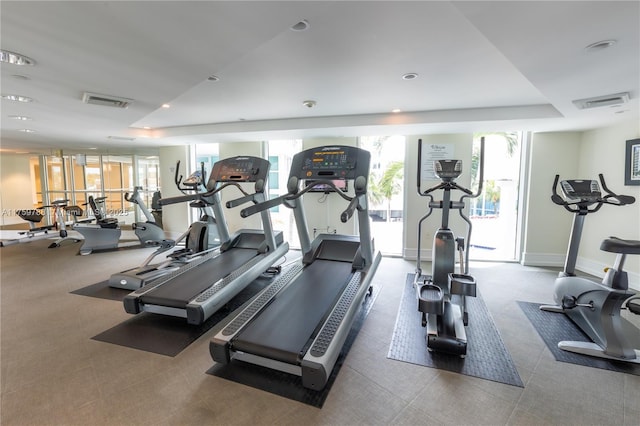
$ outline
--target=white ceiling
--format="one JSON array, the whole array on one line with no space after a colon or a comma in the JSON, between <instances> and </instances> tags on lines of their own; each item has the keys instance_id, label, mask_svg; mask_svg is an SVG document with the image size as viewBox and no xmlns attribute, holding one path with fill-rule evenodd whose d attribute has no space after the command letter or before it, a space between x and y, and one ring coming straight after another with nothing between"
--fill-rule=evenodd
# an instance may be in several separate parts
<instances>
[{"instance_id":1,"label":"white ceiling","mask_svg":"<svg viewBox=\"0 0 640 426\"><path fill-rule=\"evenodd\" d=\"M35 100L27 104L1 100L2 150L88 149L114 150L194 143L308 137L518 130L550 131L581 130L610 125L622 120L640 119L638 96L640 88L640 1L468 1L283 1L157 1L45 2L0 1L1 48L34 58L36 66L1 65L1 93L29 96ZM571 101L628 91L631 101L621 106L579 110ZM82 103L84 91L133 99L127 110ZM586 45L603 40L617 40L609 49L588 52ZM293 31L291 27L304 19L310 24L306 31ZM418 73L416 80L402 80L404 73ZM11 115L30 116L27 122L10 119ZM305 99L318 102L312 109L302 105ZM220 81L207 80L214 74ZM27 127L36 133L21 132Z\"/></svg>"}]
</instances>

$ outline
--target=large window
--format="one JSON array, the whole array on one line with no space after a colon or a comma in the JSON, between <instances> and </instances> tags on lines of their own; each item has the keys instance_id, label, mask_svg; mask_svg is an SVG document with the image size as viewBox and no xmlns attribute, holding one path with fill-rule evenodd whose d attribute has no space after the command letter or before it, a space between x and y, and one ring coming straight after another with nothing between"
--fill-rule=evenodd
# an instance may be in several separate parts
<instances>
[{"instance_id":1,"label":"large window","mask_svg":"<svg viewBox=\"0 0 640 426\"><path fill-rule=\"evenodd\" d=\"M405 136L395 136L372 136L359 138L360 147L371 152L371 167L368 186L369 212L372 234L376 241L376 246L380 248L384 255L401 255L403 244L403 222L404 188L403 184L404 170Z\"/></svg>"},{"instance_id":2,"label":"large window","mask_svg":"<svg viewBox=\"0 0 640 426\"><path fill-rule=\"evenodd\" d=\"M473 166L474 170L474 189L476 185L478 168L479 138L485 136L485 154L483 191L479 197L469 201L470 216L473 226L472 231L470 257L475 260L496 260L505 261L518 260L518 247L520 240L519 231L520 214L519 210L520 190L521 152L523 134L519 132L499 132L475 135L474 140Z\"/></svg>"},{"instance_id":3,"label":"large window","mask_svg":"<svg viewBox=\"0 0 640 426\"><path fill-rule=\"evenodd\" d=\"M267 142L267 157L271 164L268 185L269 190L268 197L271 199L283 195L287 192L287 182L293 156L302 150L302 140L297 139L295 140L273 140ZM284 240L289 242L291 248L299 248L299 239L295 222L292 210L289 208L278 206L271 209L271 217L274 230L282 231Z\"/></svg>"},{"instance_id":4,"label":"large window","mask_svg":"<svg viewBox=\"0 0 640 426\"><path fill-rule=\"evenodd\" d=\"M119 221L128 224L140 220L144 221L137 206L125 200L125 193L133 191L134 186L139 185L143 187L142 193L146 204L149 209L153 192L159 190L159 160L157 156L151 156L138 159L137 164L139 169L137 178L134 173L134 160L132 156L122 155L80 155L48 156L41 157L38 166L34 166L34 175L43 179L35 179L36 187L36 198L44 204L65 198L70 205L78 205L85 211L85 215L91 218L92 212L86 206L89 196L106 198L106 211L108 216L117 216Z\"/></svg>"}]
</instances>

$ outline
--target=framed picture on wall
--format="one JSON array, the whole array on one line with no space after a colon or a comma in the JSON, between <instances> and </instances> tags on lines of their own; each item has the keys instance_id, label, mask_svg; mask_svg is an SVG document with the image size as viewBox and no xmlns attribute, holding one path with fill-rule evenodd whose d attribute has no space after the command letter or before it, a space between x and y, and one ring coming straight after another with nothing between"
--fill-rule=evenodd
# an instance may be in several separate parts
<instances>
[{"instance_id":1,"label":"framed picture on wall","mask_svg":"<svg viewBox=\"0 0 640 426\"><path fill-rule=\"evenodd\" d=\"M625 166L625 185L640 185L640 139L634 139L632 140L626 140Z\"/></svg>"}]
</instances>

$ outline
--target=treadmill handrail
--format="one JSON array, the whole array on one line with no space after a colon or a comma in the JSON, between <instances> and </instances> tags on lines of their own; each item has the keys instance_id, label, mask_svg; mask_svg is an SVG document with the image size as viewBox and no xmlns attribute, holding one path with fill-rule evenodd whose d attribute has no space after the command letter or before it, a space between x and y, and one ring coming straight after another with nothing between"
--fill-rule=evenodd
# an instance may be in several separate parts
<instances>
[{"instance_id":1,"label":"treadmill handrail","mask_svg":"<svg viewBox=\"0 0 640 426\"><path fill-rule=\"evenodd\" d=\"M219 187L207 192L190 194L180 196L165 198L161 198L158 202L161 206L191 201L198 200L209 197L221 191L227 187L232 186L236 187L246 196L251 196L236 182L227 182Z\"/></svg>"},{"instance_id":2,"label":"treadmill handrail","mask_svg":"<svg viewBox=\"0 0 640 426\"><path fill-rule=\"evenodd\" d=\"M300 191L288 193L267 201L243 209L240 213L241 217L245 218L261 211L263 211L282 204L287 205L285 201L291 201L297 199L315 187L320 186L324 187L329 186L333 188L337 194L338 194L344 199L353 203L353 199L357 201L357 197L352 197L347 195L341 190L330 180L316 180L308 184Z\"/></svg>"}]
</instances>

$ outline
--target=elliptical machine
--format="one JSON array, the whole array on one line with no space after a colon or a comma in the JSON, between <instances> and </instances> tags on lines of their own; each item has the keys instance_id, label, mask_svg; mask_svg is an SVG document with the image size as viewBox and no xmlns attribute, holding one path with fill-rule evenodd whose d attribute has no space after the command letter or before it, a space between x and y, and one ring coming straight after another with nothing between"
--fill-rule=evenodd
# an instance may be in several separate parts
<instances>
[{"instance_id":1,"label":"elliptical machine","mask_svg":"<svg viewBox=\"0 0 640 426\"><path fill-rule=\"evenodd\" d=\"M476 282L473 276L468 275L469 263L468 253L472 227L471 220L464 214L465 198L477 198L482 193L484 161L484 137L480 146L479 185L476 193L455 183L455 179L462 173L462 162L458 160L434 160L435 175L442 180L440 184L422 191L421 187L422 161L422 139L419 140L417 189L420 196L428 197L429 212L420 219L418 226L417 262L413 286L417 291L418 309L422 314L422 326L427 328L427 347L429 351L443 352L464 357L467 352L467 341L465 327L468 323L468 314L466 306L466 297L476 297ZM442 222L434 237L432 256L432 275L422 275L420 252L422 223L432 214L434 209L442 209ZM449 227L450 210L458 210L460 215L467 225L466 238L456 237ZM455 189L464 193L457 202L451 200L451 193ZM442 201L435 201L431 193L443 189ZM458 251L460 273L455 273L456 250Z\"/></svg>"},{"instance_id":2,"label":"elliptical machine","mask_svg":"<svg viewBox=\"0 0 640 426\"><path fill-rule=\"evenodd\" d=\"M636 304L640 297L628 289L628 275L623 269L626 256L640 254L640 240L625 240L614 237L607 238L600 245L601 250L618 254L613 267L607 269L601 284L575 275L575 268L581 236L585 219L588 214L595 213L605 204L617 206L629 205L635 202L635 197L615 194L607 187L603 175L599 174L600 186L596 180L564 180L559 183L563 196L559 195L557 191L559 175L556 175L553 183L551 200L573 214L574 218L564 267L555 282L554 299L558 306L546 305L540 306L540 310L566 314L593 342L564 341L558 342L558 347L563 350L596 357L640 364L640 350L634 349L625 333L621 319L621 310L626 309L635 314L640 315L640 306ZM604 190L604 197L599 186Z\"/></svg>"}]
</instances>

